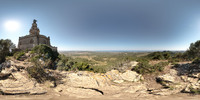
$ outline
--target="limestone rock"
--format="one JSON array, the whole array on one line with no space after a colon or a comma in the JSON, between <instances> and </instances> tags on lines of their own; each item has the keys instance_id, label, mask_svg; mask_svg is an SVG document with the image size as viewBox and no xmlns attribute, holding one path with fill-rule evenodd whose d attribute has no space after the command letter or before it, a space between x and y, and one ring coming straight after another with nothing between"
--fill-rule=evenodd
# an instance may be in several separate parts
<instances>
[{"instance_id":1,"label":"limestone rock","mask_svg":"<svg viewBox=\"0 0 200 100\"><path fill-rule=\"evenodd\" d=\"M121 74L122 79L127 81L136 82L140 80L142 76L133 71L127 70L126 72Z\"/></svg>"},{"instance_id":2,"label":"limestone rock","mask_svg":"<svg viewBox=\"0 0 200 100\"><path fill-rule=\"evenodd\" d=\"M200 73L193 73L188 75L191 77L196 78L200 78Z\"/></svg>"},{"instance_id":3,"label":"limestone rock","mask_svg":"<svg viewBox=\"0 0 200 100\"><path fill-rule=\"evenodd\" d=\"M76 74L78 73L70 73L68 76L68 81L67 82L70 86L81 87L83 86L88 87L98 87L98 85L94 79L93 80L90 76L80 75Z\"/></svg>"},{"instance_id":4,"label":"limestone rock","mask_svg":"<svg viewBox=\"0 0 200 100\"><path fill-rule=\"evenodd\" d=\"M83 86L87 88L95 88L107 86L109 82L108 78L104 75L96 74L89 72L87 73L89 74L85 74L88 72L81 72L81 71L78 73L71 73L67 75L67 78L66 83L71 86L76 87L83 87Z\"/></svg>"},{"instance_id":5,"label":"limestone rock","mask_svg":"<svg viewBox=\"0 0 200 100\"><path fill-rule=\"evenodd\" d=\"M139 63L135 61L131 61L130 63L131 67L133 67L137 65Z\"/></svg>"},{"instance_id":6,"label":"limestone rock","mask_svg":"<svg viewBox=\"0 0 200 100\"><path fill-rule=\"evenodd\" d=\"M175 79L175 77L170 75L171 74L164 74L166 75L159 76L158 75L157 80L168 82L174 83Z\"/></svg>"},{"instance_id":7,"label":"limestone rock","mask_svg":"<svg viewBox=\"0 0 200 100\"><path fill-rule=\"evenodd\" d=\"M139 92L143 91L141 92L146 92L147 89L145 85L143 84L135 84L137 85L133 85L129 87L129 88L124 91L130 93L135 93L141 91Z\"/></svg>"},{"instance_id":8,"label":"limestone rock","mask_svg":"<svg viewBox=\"0 0 200 100\"><path fill-rule=\"evenodd\" d=\"M181 91L178 89L173 90L165 89L157 89L159 90L154 90L149 93L156 95L161 95L165 96L179 93Z\"/></svg>"},{"instance_id":9,"label":"limestone rock","mask_svg":"<svg viewBox=\"0 0 200 100\"><path fill-rule=\"evenodd\" d=\"M8 67L10 68L6 68L0 72L3 73L5 74L14 72L18 70L16 67L12 66Z\"/></svg>"},{"instance_id":10,"label":"limestone rock","mask_svg":"<svg viewBox=\"0 0 200 100\"><path fill-rule=\"evenodd\" d=\"M106 75L108 78L114 82L118 83L122 83L122 80L128 81L135 82L139 81L142 77L142 76L133 71L127 70L125 71L127 72L121 73L117 70L112 70L108 72L107 71Z\"/></svg>"},{"instance_id":11,"label":"limestone rock","mask_svg":"<svg viewBox=\"0 0 200 100\"><path fill-rule=\"evenodd\" d=\"M0 73L0 80L3 80L8 78L11 74L12 73L7 73L3 74L5 73Z\"/></svg>"},{"instance_id":12,"label":"limestone rock","mask_svg":"<svg viewBox=\"0 0 200 100\"><path fill-rule=\"evenodd\" d=\"M92 78L96 80L96 84L97 83L99 87L103 87L110 86L111 82L107 77L105 74L103 74L97 73L99 74L95 74L91 76Z\"/></svg>"},{"instance_id":13,"label":"limestone rock","mask_svg":"<svg viewBox=\"0 0 200 100\"><path fill-rule=\"evenodd\" d=\"M105 74L109 79L113 81L116 80L122 80L122 76L121 78L120 74L118 70L112 70L110 71L109 71Z\"/></svg>"},{"instance_id":14,"label":"limestone rock","mask_svg":"<svg viewBox=\"0 0 200 100\"><path fill-rule=\"evenodd\" d=\"M200 80L199 80L195 83L191 83L187 85L183 91L183 92L187 92L188 93L192 92L191 89L196 89L194 90L200 89Z\"/></svg>"},{"instance_id":15,"label":"limestone rock","mask_svg":"<svg viewBox=\"0 0 200 100\"><path fill-rule=\"evenodd\" d=\"M53 88L57 86L56 85L55 82L51 81L46 81L44 84L45 86L49 88Z\"/></svg>"},{"instance_id":16,"label":"limestone rock","mask_svg":"<svg viewBox=\"0 0 200 100\"><path fill-rule=\"evenodd\" d=\"M95 88L89 88L77 87L73 87L65 85L60 85L56 87L55 90L57 92L58 92L72 96L75 96L81 98L87 98L95 96L99 96L103 95L101 91L99 90L100 91L93 89Z\"/></svg>"},{"instance_id":17,"label":"limestone rock","mask_svg":"<svg viewBox=\"0 0 200 100\"><path fill-rule=\"evenodd\" d=\"M0 89L3 93L4 94L43 94L47 92L39 86L38 87L37 83L29 79L26 75L25 73L24 75L25 71L24 73L20 72L14 72L16 73L12 73L13 79L0 80L0 84L2 85L0 88Z\"/></svg>"},{"instance_id":18,"label":"limestone rock","mask_svg":"<svg viewBox=\"0 0 200 100\"><path fill-rule=\"evenodd\" d=\"M171 83L176 83L177 82L176 78L177 74L177 71L173 69L170 69L170 72L166 74L156 77L157 80L166 82Z\"/></svg>"},{"instance_id":19,"label":"limestone rock","mask_svg":"<svg viewBox=\"0 0 200 100\"><path fill-rule=\"evenodd\" d=\"M112 82L119 83L123 83L125 81L123 80L115 80Z\"/></svg>"}]
</instances>

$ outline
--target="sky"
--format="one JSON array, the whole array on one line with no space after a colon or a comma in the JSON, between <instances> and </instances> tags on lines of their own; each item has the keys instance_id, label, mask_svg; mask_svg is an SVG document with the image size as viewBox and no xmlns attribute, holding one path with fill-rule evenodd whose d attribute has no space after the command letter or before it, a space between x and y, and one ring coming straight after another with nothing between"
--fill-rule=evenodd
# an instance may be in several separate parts
<instances>
[{"instance_id":1,"label":"sky","mask_svg":"<svg viewBox=\"0 0 200 100\"><path fill-rule=\"evenodd\" d=\"M42 35L50 36L52 45L58 47L58 50L106 50L187 50L190 44L200 39L200 0L0 0L0 39L11 39L17 46L19 37L22 36L28 35L34 18L36 19L39 28ZM11 24L13 24L15 29L6 24L10 22L16 22Z\"/></svg>"}]
</instances>

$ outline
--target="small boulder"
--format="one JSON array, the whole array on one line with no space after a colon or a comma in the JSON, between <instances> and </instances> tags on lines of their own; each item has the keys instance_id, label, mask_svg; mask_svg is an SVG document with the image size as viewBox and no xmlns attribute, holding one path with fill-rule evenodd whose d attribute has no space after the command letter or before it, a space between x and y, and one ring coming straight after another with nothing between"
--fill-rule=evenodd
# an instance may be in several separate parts
<instances>
[{"instance_id":1,"label":"small boulder","mask_svg":"<svg viewBox=\"0 0 200 100\"><path fill-rule=\"evenodd\" d=\"M155 78L159 81L169 82L174 83L175 79L175 77L170 75L171 74L167 74L160 76L159 76Z\"/></svg>"},{"instance_id":2,"label":"small boulder","mask_svg":"<svg viewBox=\"0 0 200 100\"><path fill-rule=\"evenodd\" d=\"M34 81L30 79L27 77L27 73L24 71L22 72L18 72L12 73L12 75L13 79L9 78L4 80L0 80L0 85L1 83L0 89L3 93L4 94L10 94L14 95L21 94L42 94L46 93L46 90L45 90L41 87Z\"/></svg>"},{"instance_id":3,"label":"small boulder","mask_svg":"<svg viewBox=\"0 0 200 100\"><path fill-rule=\"evenodd\" d=\"M127 70L126 72L121 74L122 79L127 81L136 82L140 81L140 80L142 76L137 73L134 71Z\"/></svg>"},{"instance_id":4,"label":"small boulder","mask_svg":"<svg viewBox=\"0 0 200 100\"><path fill-rule=\"evenodd\" d=\"M139 62L133 61L130 62L131 67L135 67L138 63Z\"/></svg>"},{"instance_id":5,"label":"small boulder","mask_svg":"<svg viewBox=\"0 0 200 100\"><path fill-rule=\"evenodd\" d=\"M68 85L76 87L82 87L93 88L97 88L99 86L96 80L91 77L88 75L83 75L75 73L71 73L66 76L68 77L66 81Z\"/></svg>"},{"instance_id":6,"label":"small boulder","mask_svg":"<svg viewBox=\"0 0 200 100\"><path fill-rule=\"evenodd\" d=\"M124 82L124 80L115 80L112 82L118 83L119 83L119 84Z\"/></svg>"},{"instance_id":7,"label":"small boulder","mask_svg":"<svg viewBox=\"0 0 200 100\"><path fill-rule=\"evenodd\" d=\"M118 80L122 80L122 76L121 78L120 74L118 70L112 70L110 71L109 71L105 74L109 79L113 81Z\"/></svg>"},{"instance_id":8,"label":"small boulder","mask_svg":"<svg viewBox=\"0 0 200 100\"><path fill-rule=\"evenodd\" d=\"M3 80L8 78L11 74L12 73L5 73L7 74L1 73L0 74L0 80Z\"/></svg>"}]
</instances>

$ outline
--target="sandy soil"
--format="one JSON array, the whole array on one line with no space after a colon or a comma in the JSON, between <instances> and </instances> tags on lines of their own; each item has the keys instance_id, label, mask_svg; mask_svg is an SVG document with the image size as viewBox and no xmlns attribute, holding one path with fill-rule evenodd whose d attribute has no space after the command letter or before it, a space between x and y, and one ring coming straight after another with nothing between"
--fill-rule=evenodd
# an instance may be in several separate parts
<instances>
[{"instance_id":1,"label":"sandy soil","mask_svg":"<svg viewBox=\"0 0 200 100\"><path fill-rule=\"evenodd\" d=\"M200 95L196 95L184 94L175 94L177 95L163 96L154 96L146 98L141 97L139 98L135 98L119 97L115 97L101 96L90 98L80 98L65 96L60 96L44 95L18 95L2 96L1 94L0 99L1 100L200 100Z\"/></svg>"}]
</instances>

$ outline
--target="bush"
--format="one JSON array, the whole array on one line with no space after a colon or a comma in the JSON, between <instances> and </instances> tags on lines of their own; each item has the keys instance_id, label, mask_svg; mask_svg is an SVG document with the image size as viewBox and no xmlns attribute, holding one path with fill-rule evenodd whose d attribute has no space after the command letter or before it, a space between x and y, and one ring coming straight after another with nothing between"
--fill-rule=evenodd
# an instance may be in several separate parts
<instances>
[{"instance_id":1,"label":"bush","mask_svg":"<svg viewBox=\"0 0 200 100\"><path fill-rule=\"evenodd\" d=\"M157 60L163 60L164 58L163 54L160 52L152 52L154 53L150 53L150 54L146 56L149 57L150 59Z\"/></svg>"},{"instance_id":2,"label":"bush","mask_svg":"<svg viewBox=\"0 0 200 100\"><path fill-rule=\"evenodd\" d=\"M6 56L10 56L12 54L11 51L14 47L15 49L15 46L12 42L11 40L7 39L5 40L1 39L0 42L0 64L6 60L6 58L5 60Z\"/></svg>"},{"instance_id":3,"label":"bush","mask_svg":"<svg viewBox=\"0 0 200 100\"><path fill-rule=\"evenodd\" d=\"M58 58L57 69L61 71L67 71L71 70L72 66L73 68L74 62L73 63L72 58L66 57L66 56L62 54L63 55L59 55Z\"/></svg>"},{"instance_id":4,"label":"bush","mask_svg":"<svg viewBox=\"0 0 200 100\"><path fill-rule=\"evenodd\" d=\"M93 70L93 72L98 73L106 73L108 70L108 68L104 66L96 66L92 68Z\"/></svg>"},{"instance_id":5,"label":"bush","mask_svg":"<svg viewBox=\"0 0 200 100\"><path fill-rule=\"evenodd\" d=\"M46 72L44 68L42 68L40 63L39 62L35 62L35 65L31 67L29 67L26 69L29 75L29 77L34 78L35 78L37 82L41 83L46 81L47 80L54 81L55 79L55 78L51 76Z\"/></svg>"},{"instance_id":6,"label":"bush","mask_svg":"<svg viewBox=\"0 0 200 100\"><path fill-rule=\"evenodd\" d=\"M37 61L41 60L39 61L44 64L42 66L46 68L55 69L56 69L55 62L58 57L58 53L57 51L53 51L49 46L42 44L43 45L38 45L33 48L32 47L31 53L34 55L31 59L32 62Z\"/></svg>"},{"instance_id":7,"label":"bush","mask_svg":"<svg viewBox=\"0 0 200 100\"><path fill-rule=\"evenodd\" d=\"M151 59L151 60L169 60L169 59L172 59L174 57L177 58L178 56L180 56L180 53L171 52L171 51L163 51L163 52L153 52L153 53L151 53L146 56L148 59ZM176 56L177 56L177 57Z\"/></svg>"},{"instance_id":8,"label":"bush","mask_svg":"<svg viewBox=\"0 0 200 100\"><path fill-rule=\"evenodd\" d=\"M200 64L200 58L198 57L194 59L192 63L195 64Z\"/></svg>"},{"instance_id":9,"label":"bush","mask_svg":"<svg viewBox=\"0 0 200 100\"><path fill-rule=\"evenodd\" d=\"M39 55L41 57L45 57L43 58L49 59L49 58L54 61L58 58L58 54L59 55L57 51L53 51L50 47L44 44L40 44L42 45L38 45L33 48L32 47L31 53L35 53Z\"/></svg>"},{"instance_id":10,"label":"bush","mask_svg":"<svg viewBox=\"0 0 200 100\"><path fill-rule=\"evenodd\" d=\"M178 63L176 62L180 62L175 59L171 59L167 61L173 65L176 65Z\"/></svg>"},{"instance_id":11,"label":"bush","mask_svg":"<svg viewBox=\"0 0 200 100\"><path fill-rule=\"evenodd\" d=\"M164 70L165 66L166 66L170 63L166 62L161 62L157 64L153 65L151 65L150 66L149 61L145 60L144 61L140 61L137 66L136 66L131 70L133 70L139 73L140 74L145 74L157 72L162 72Z\"/></svg>"},{"instance_id":12,"label":"bush","mask_svg":"<svg viewBox=\"0 0 200 100\"><path fill-rule=\"evenodd\" d=\"M189 49L185 52L184 56L185 55L187 59L191 60L196 58L199 57L200 57L200 40L196 41L195 43L191 43Z\"/></svg>"},{"instance_id":13,"label":"bush","mask_svg":"<svg viewBox=\"0 0 200 100\"><path fill-rule=\"evenodd\" d=\"M162 72L164 70L165 66L166 66L170 63L166 62L161 62L159 63L154 65L154 67L155 71L159 71Z\"/></svg>"},{"instance_id":14,"label":"bush","mask_svg":"<svg viewBox=\"0 0 200 100\"><path fill-rule=\"evenodd\" d=\"M191 92L191 93L196 94L200 94L200 87L199 89L195 89L191 87L189 87L189 88Z\"/></svg>"},{"instance_id":15,"label":"bush","mask_svg":"<svg viewBox=\"0 0 200 100\"><path fill-rule=\"evenodd\" d=\"M88 71L92 71L93 70L88 63L84 62L76 62L73 67L74 68L80 70Z\"/></svg>"},{"instance_id":16,"label":"bush","mask_svg":"<svg viewBox=\"0 0 200 100\"><path fill-rule=\"evenodd\" d=\"M70 71L68 70L74 71L78 70L83 71L92 71L93 69L93 67L92 69L88 63L88 60L86 60L80 59L82 60L78 59L74 59L67 57L64 55L59 55L59 60L57 64L57 68L58 70L63 71L63 70L66 71Z\"/></svg>"},{"instance_id":17,"label":"bush","mask_svg":"<svg viewBox=\"0 0 200 100\"><path fill-rule=\"evenodd\" d=\"M22 52L17 52L14 54L14 58L18 60L21 59L19 58L25 54L25 52L21 51Z\"/></svg>"}]
</instances>

